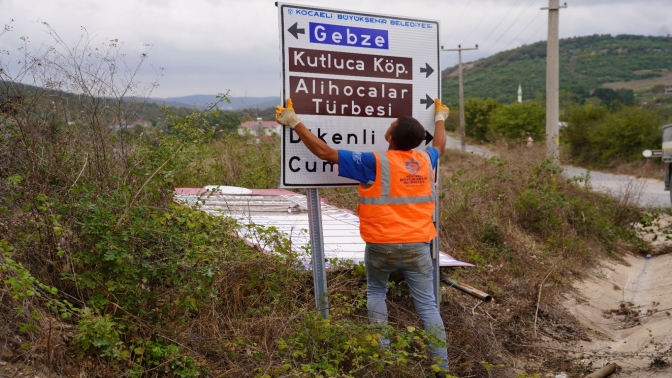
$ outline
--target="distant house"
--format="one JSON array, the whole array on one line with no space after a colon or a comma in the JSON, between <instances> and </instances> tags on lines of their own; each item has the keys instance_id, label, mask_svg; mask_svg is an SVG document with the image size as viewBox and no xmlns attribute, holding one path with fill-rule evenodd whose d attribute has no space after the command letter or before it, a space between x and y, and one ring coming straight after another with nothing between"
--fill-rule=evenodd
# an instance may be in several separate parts
<instances>
[{"instance_id":1,"label":"distant house","mask_svg":"<svg viewBox=\"0 0 672 378\"><path fill-rule=\"evenodd\" d=\"M151 126L151 122L147 120L134 120L136 121L131 121L127 122L123 121L121 123L117 123L109 125L110 129L115 131L122 130L131 129L137 126L146 127L147 127Z\"/></svg>"},{"instance_id":2,"label":"distant house","mask_svg":"<svg viewBox=\"0 0 672 378\"><path fill-rule=\"evenodd\" d=\"M283 127L274 121L262 121L262 118L257 118L257 121L248 121L241 124L238 128L238 135L245 135L262 136L260 135L270 136L274 134L280 135L282 128Z\"/></svg>"}]
</instances>

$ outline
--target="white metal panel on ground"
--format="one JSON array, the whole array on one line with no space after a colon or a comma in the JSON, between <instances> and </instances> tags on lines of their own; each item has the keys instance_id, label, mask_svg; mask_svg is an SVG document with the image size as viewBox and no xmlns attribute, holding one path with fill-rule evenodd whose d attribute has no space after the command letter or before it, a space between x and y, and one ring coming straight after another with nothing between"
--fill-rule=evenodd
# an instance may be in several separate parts
<instances>
[{"instance_id":1,"label":"white metal panel on ground","mask_svg":"<svg viewBox=\"0 0 672 378\"><path fill-rule=\"evenodd\" d=\"M256 227L268 228L273 227L291 241L292 251L300 255L306 266L310 268L310 239L308 231L309 225L306 196L282 189L257 190L253 189L249 194L238 194L222 193L201 188L177 188L173 197L178 202L212 214L235 218L241 226L239 236L248 243L268 252L274 252L272 246L261 238L259 233L255 231ZM321 208L325 255L326 259L350 260L356 263L363 262L365 245L359 233L359 218L351 212L330 205L323 202ZM441 252L440 259L440 266L472 266Z\"/></svg>"}]
</instances>

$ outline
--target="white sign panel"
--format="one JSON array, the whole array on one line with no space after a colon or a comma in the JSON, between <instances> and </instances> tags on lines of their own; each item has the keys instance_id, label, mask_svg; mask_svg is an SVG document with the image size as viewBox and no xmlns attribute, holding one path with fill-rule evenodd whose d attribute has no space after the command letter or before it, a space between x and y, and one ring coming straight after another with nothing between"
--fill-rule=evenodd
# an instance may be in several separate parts
<instances>
[{"instance_id":1,"label":"white sign panel","mask_svg":"<svg viewBox=\"0 0 672 378\"><path fill-rule=\"evenodd\" d=\"M409 115L421 122L427 131L427 140L420 147L430 143L434 129L434 98L440 98L439 21L371 14L282 3L278 3L283 87L281 100L292 99L296 113L307 127L332 148L362 152L385 151L389 147L384 137L389 125L402 115ZM355 181L339 177L337 165L322 161L312 154L289 127L284 127L282 135L282 152L281 187L324 187L357 185Z\"/></svg>"}]
</instances>

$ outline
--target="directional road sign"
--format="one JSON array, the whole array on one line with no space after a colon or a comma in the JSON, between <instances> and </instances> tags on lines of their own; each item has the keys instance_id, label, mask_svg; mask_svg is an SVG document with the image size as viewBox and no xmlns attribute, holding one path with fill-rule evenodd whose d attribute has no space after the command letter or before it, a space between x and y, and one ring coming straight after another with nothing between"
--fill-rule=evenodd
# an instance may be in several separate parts
<instances>
[{"instance_id":1,"label":"directional road sign","mask_svg":"<svg viewBox=\"0 0 672 378\"><path fill-rule=\"evenodd\" d=\"M411 115L420 121L427 130L427 138L421 148L430 143L434 129L434 99L440 97L439 22L408 17L372 14L283 3L279 3L280 51L282 70L282 99L292 98L296 112L307 127L315 134L333 148L360 152L385 151L388 145L384 137L387 128L400 116ZM358 185L355 181L337 176L338 166L319 159L311 153L289 127L284 127L282 135L282 152L281 187L301 187L308 188Z\"/></svg>"}]
</instances>

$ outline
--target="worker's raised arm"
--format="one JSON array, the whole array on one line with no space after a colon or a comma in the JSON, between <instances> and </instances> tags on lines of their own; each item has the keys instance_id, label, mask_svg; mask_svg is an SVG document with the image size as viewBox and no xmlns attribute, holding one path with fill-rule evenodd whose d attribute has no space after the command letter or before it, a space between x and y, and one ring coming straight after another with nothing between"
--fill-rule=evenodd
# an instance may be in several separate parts
<instances>
[{"instance_id":1,"label":"worker's raised arm","mask_svg":"<svg viewBox=\"0 0 672 378\"><path fill-rule=\"evenodd\" d=\"M323 141L311 132L301 121L295 113L292 101L289 97L287 100L287 107L276 106L276 121L281 124L288 126L296 133L307 148L320 159L335 163L338 163L338 151L330 147Z\"/></svg>"},{"instance_id":2,"label":"worker's raised arm","mask_svg":"<svg viewBox=\"0 0 672 378\"><path fill-rule=\"evenodd\" d=\"M432 144L439 152L439 156L443 155L445 149L446 143L445 122L449 115L449 108L441 103L438 97L435 101L435 127Z\"/></svg>"}]
</instances>

